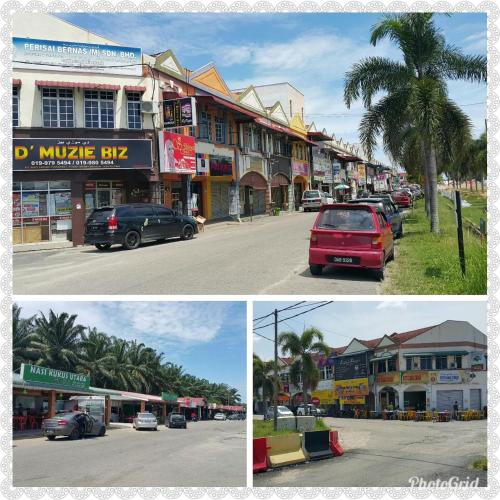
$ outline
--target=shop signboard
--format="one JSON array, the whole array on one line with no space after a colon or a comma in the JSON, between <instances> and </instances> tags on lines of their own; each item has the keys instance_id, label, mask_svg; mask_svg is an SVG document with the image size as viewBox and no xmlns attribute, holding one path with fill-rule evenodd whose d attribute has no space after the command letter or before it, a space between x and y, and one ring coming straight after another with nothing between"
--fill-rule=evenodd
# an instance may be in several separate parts
<instances>
[{"instance_id":1,"label":"shop signboard","mask_svg":"<svg viewBox=\"0 0 500 500\"><path fill-rule=\"evenodd\" d=\"M429 372L425 371L409 371L405 372L402 372L401 379L401 384L427 384L429 380Z\"/></svg>"},{"instance_id":2,"label":"shop signboard","mask_svg":"<svg viewBox=\"0 0 500 500\"><path fill-rule=\"evenodd\" d=\"M358 163L357 170L358 170L359 178L361 179L365 179L366 177L366 169L365 164L361 163Z\"/></svg>"},{"instance_id":3,"label":"shop signboard","mask_svg":"<svg viewBox=\"0 0 500 500\"><path fill-rule=\"evenodd\" d=\"M209 163L210 172L210 176L215 176L219 177L224 176L232 176L233 172L233 163L230 157L221 156L217 156L211 155Z\"/></svg>"},{"instance_id":4,"label":"shop signboard","mask_svg":"<svg viewBox=\"0 0 500 500\"><path fill-rule=\"evenodd\" d=\"M199 176L204 176L209 175L210 172L209 167L209 155L205 153L196 153L196 174Z\"/></svg>"},{"instance_id":5,"label":"shop signboard","mask_svg":"<svg viewBox=\"0 0 500 500\"><path fill-rule=\"evenodd\" d=\"M22 363L20 372L22 380L28 382L41 383L54 386L63 386L76 389L89 389L90 381L90 377L83 374L79 374L28 364Z\"/></svg>"},{"instance_id":6,"label":"shop signboard","mask_svg":"<svg viewBox=\"0 0 500 500\"><path fill-rule=\"evenodd\" d=\"M22 193L15 193L17 192L13 193L12 203L13 219L14 223L20 223L20 222L22 215L21 194Z\"/></svg>"},{"instance_id":7,"label":"shop signboard","mask_svg":"<svg viewBox=\"0 0 500 500\"><path fill-rule=\"evenodd\" d=\"M178 398L178 395L174 393L164 392L162 392L161 400L162 398L162 400L174 403L176 403Z\"/></svg>"},{"instance_id":8,"label":"shop signboard","mask_svg":"<svg viewBox=\"0 0 500 500\"><path fill-rule=\"evenodd\" d=\"M91 170L114 169L152 169L152 160L151 141L139 139L106 139L72 138L57 139L45 138L13 138L13 171L63 170Z\"/></svg>"},{"instance_id":9,"label":"shop signboard","mask_svg":"<svg viewBox=\"0 0 500 500\"><path fill-rule=\"evenodd\" d=\"M323 405L334 404L335 402L335 395L333 389L328 389L330 390L317 390L312 392L312 398L316 398L319 400L319 404L325 404Z\"/></svg>"},{"instance_id":10,"label":"shop signboard","mask_svg":"<svg viewBox=\"0 0 500 500\"><path fill-rule=\"evenodd\" d=\"M429 374L430 382L434 384L453 384L462 383L463 379L462 374L459 370L442 370L444 371L432 372Z\"/></svg>"},{"instance_id":11,"label":"shop signboard","mask_svg":"<svg viewBox=\"0 0 500 500\"><path fill-rule=\"evenodd\" d=\"M485 364L485 357L484 352L480 351L470 352L470 357L471 369L474 370L482 370Z\"/></svg>"},{"instance_id":12,"label":"shop signboard","mask_svg":"<svg viewBox=\"0 0 500 500\"><path fill-rule=\"evenodd\" d=\"M295 160L292 160L292 172L293 176L298 176L309 177L309 165L307 162Z\"/></svg>"},{"instance_id":13,"label":"shop signboard","mask_svg":"<svg viewBox=\"0 0 500 500\"><path fill-rule=\"evenodd\" d=\"M262 158L254 156L248 156L247 163L248 161L247 166L248 166L247 171L252 171L260 173L262 175L264 175L264 163L262 159Z\"/></svg>"},{"instance_id":14,"label":"shop signboard","mask_svg":"<svg viewBox=\"0 0 500 500\"><path fill-rule=\"evenodd\" d=\"M196 101L194 97L183 98L170 100L166 100L163 102L164 124L164 128L175 128L197 126Z\"/></svg>"},{"instance_id":15,"label":"shop signboard","mask_svg":"<svg viewBox=\"0 0 500 500\"><path fill-rule=\"evenodd\" d=\"M332 184L333 182L333 177L332 172L333 171L329 170L324 173L324 178L323 182L326 184Z\"/></svg>"},{"instance_id":16,"label":"shop signboard","mask_svg":"<svg viewBox=\"0 0 500 500\"><path fill-rule=\"evenodd\" d=\"M196 175L196 169L195 138L167 131L159 131L159 144L160 172L167 173L189 174Z\"/></svg>"},{"instance_id":17,"label":"shop signboard","mask_svg":"<svg viewBox=\"0 0 500 500\"><path fill-rule=\"evenodd\" d=\"M236 186L237 185L231 185L229 188L229 214L232 215L239 215L239 192Z\"/></svg>"},{"instance_id":18,"label":"shop signboard","mask_svg":"<svg viewBox=\"0 0 500 500\"><path fill-rule=\"evenodd\" d=\"M363 378L359 378L348 380L335 380L334 385L334 394L336 399L344 399L347 397L354 397L365 396L369 394L368 377Z\"/></svg>"},{"instance_id":19,"label":"shop signboard","mask_svg":"<svg viewBox=\"0 0 500 500\"><path fill-rule=\"evenodd\" d=\"M365 397L352 397L348 398L344 398L339 400L339 403L343 405L365 405L366 401Z\"/></svg>"},{"instance_id":20,"label":"shop signboard","mask_svg":"<svg viewBox=\"0 0 500 500\"><path fill-rule=\"evenodd\" d=\"M368 369L366 352L358 355L340 356L335 358L335 380L344 380L368 377Z\"/></svg>"},{"instance_id":21,"label":"shop signboard","mask_svg":"<svg viewBox=\"0 0 500 500\"><path fill-rule=\"evenodd\" d=\"M386 373L381 373L377 374L375 380L377 385L398 385L400 382L400 372L390 372Z\"/></svg>"},{"instance_id":22,"label":"shop signboard","mask_svg":"<svg viewBox=\"0 0 500 500\"><path fill-rule=\"evenodd\" d=\"M72 72L84 72L110 74L142 76L142 52L140 48L77 42L61 41L27 38L13 37L13 67L39 71L44 70L54 71L54 66L57 66L57 71Z\"/></svg>"},{"instance_id":23,"label":"shop signboard","mask_svg":"<svg viewBox=\"0 0 500 500\"><path fill-rule=\"evenodd\" d=\"M289 158L284 157L275 155L271 155L269 162L272 176L278 173L284 174L288 178L290 178L291 167L291 163Z\"/></svg>"}]
</instances>

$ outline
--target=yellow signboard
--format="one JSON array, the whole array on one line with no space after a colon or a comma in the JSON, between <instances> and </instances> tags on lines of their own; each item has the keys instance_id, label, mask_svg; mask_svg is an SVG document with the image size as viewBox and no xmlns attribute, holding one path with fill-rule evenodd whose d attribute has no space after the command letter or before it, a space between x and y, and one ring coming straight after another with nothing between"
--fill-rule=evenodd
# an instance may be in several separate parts
<instances>
[{"instance_id":1,"label":"yellow signboard","mask_svg":"<svg viewBox=\"0 0 500 500\"><path fill-rule=\"evenodd\" d=\"M399 384L400 382L400 372L389 372L387 373L380 373L376 375L376 382L378 385L389 384Z\"/></svg>"},{"instance_id":2,"label":"yellow signboard","mask_svg":"<svg viewBox=\"0 0 500 500\"><path fill-rule=\"evenodd\" d=\"M337 399L342 399L347 397L355 396L353 397L365 396L369 394L368 378L357 378L359 379L340 380L336 380L334 384L334 392Z\"/></svg>"},{"instance_id":3,"label":"yellow signboard","mask_svg":"<svg viewBox=\"0 0 500 500\"><path fill-rule=\"evenodd\" d=\"M327 389L325 390L321 390L313 391L311 395L312 395L312 398L317 398L320 400L320 404L334 404L336 398L335 397L334 391L331 389Z\"/></svg>"},{"instance_id":4,"label":"yellow signboard","mask_svg":"<svg viewBox=\"0 0 500 500\"><path fill-rule=\"evenodd\" d=\"M358 162L357 169L359 177L359 178L364 179L366 178L366 171L365 164L359 163Z\"/></svg>"},{"instance_id":5,"label":"yellow signboard","mask_svg":"<svg viewBox=\"0 0 500 500\"><path fill-rule=\"evenodd\" d=\"M341 399L339 400L340 404L345 405L364 405L365 403L365 397L352 397L354 398L345 399Z\"/></svg>"},{"instance_id":6,"label":"yellow signboard","mask_svg":"<svg viewBox=\"0 0 500 500\"><path fill-rule=\"evenodd\" d=\"M428 383L429 379L429 372L425 371L408 371L402 373L401 380L401 384L413 384L415 383L420 384L424 384Z\"/></svg>"}]
</instances>

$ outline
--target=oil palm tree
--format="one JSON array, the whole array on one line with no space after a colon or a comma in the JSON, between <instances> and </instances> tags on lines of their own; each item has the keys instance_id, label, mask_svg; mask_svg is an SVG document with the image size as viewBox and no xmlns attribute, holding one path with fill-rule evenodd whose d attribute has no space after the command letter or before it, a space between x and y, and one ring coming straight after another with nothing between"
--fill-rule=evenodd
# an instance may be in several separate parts
<instances>
[{"instance_id":1,"label":"oil palm tree","mask_svg":"<svg viewBox=\"0 0 500 500\"><path fill-rule=\"evenodd\" d=\"M278 338L278 342L281 347L282 352L285 356L290 355L294 360L290 369L290 380L295 385L299 384L300 379L302 379L303 398L304 406L304 413L307 414L307 393L308 389L314 390L319 381L320 375L319 370L315 362L314 357L316 355L328 356L331 350L324 341L324 337L321 331L314 327L310 327L300 335L293 332L281 332Z\"/></svg>"},{"instance_id":2,"label":"oil palm tree","mask_svg":"<svg viewBox=\"0 0 500 500\"><path fill-rule=\"evenodd\" d=\"M81 336L85 332L85 327L75 323L77 316L76 314L70 315L66 313L57 314L50 310L47 318L41 311L35 319L34 334L34 338L32 342L32 347L37 353L38 357L36 364L47 367L56 369L72 371L78 362L78 355Z\"/></svg>"},{"instance_id":3,"label":"oil palm tree","mask_svg":"<svg viewBox=\"0 0 500 500\"><path fill-rule=\"evenodd\" d=\"M32 342L34 338L34 333L33 329L34 325L34 316L27 318L22 318L21 316L22 308L14 303L12 313L12 333L13 337L12 342L12 355L13 369L15 370L19 369L21 364L32 361L37 358L32 348Z\"/></svg>"},{"instance_id":4,"label":"oil palm tree","mask_svg":"<svg viewBox=\"0 0 500 500\"><path fill-rule=\"evenodd\" d=\"M370 43L374 45L388 37L402 52L402 62L380 57L369 57L355 64L345 77L344 99L348 108L354 100L361 98L366 110L360 124L360 139L369 157L375 148L377 136L381 133L385 150L397 161L400 157L406 131L410 129L418 133L426 180L426 193L431 222L430 227L432 232L439 233L439 223L437 193L437 151L449 138L449 134L463 134L468 121L458 106L448 96L446 80L463 80L471 82L485 82L487 73L487 57L465 55L456 47L446 44L444 37L434 22L432 13L404 13L384 16L372 29ZM380 93L384 94L376 103L372 102Z\"/></svg>"},{"instance_id":5,"label":"oil palm tree","mask_svg":"<svg viewBox=\"0 0 500 500\"><path fill-rule=\"evenodd\" d=\"M111 339L104 333L100 332L95 328L90 328L82 334L81 342L79 352L79 357L76 368L78 372L89 374L92 385L98 387L110 387L113 379L112 374L109 370L109 365L112 359L111 350Z\"/></svg>"}]
</instances>

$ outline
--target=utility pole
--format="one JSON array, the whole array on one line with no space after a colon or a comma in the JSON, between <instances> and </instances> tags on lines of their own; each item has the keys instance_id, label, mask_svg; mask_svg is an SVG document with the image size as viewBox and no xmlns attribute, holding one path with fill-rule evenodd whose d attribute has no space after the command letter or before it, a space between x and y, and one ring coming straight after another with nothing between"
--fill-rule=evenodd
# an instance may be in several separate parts
<instances>
[{"instance_id":1,"label":"utility pole","mask_svg":"<svg viewBox=\"0 0 500 500\"><path fill-rule=\"evenodd\" d=\"M278 386L277 382L278 378L278 311L276 308L274 311L274 385L273 398L274 402L273 427L274 431L277 431L277 424L278 412L277 408L278 402L278 392L277 390Z\"/></svg>"}]
</instances>

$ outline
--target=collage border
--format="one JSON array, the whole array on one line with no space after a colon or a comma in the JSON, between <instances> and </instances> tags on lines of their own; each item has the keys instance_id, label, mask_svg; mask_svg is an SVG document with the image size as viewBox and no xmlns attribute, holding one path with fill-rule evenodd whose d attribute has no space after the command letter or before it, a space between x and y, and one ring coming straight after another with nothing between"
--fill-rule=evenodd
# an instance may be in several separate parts
<instances>
[{"instance_id":1,"label":"collage border","mask_svg":"<svg viewBox=\"0 0 500 500\"><path fill-rule=\"evenodd\" d=\"M310 0L298 3L290 1L257 1L253 4L240 0L229 2L218 0L210 2L190 1L184 4L172 1L160 2L149 0L139 1L127 0L115 2L104 0L54 0L36 1L10 0L0 5L0 62L1 66L0 83L2 90L0 107L0 296L0 496L14 499L26 497L37 500L46 497L60 500L68 496L80 500L92 497L107 499L113 497L127 499L138 497L145 499L163 497L175 499L183 496L194 499L206 496L217 500L228 496L241 499L253 496L263 499L275 496L284 500L297 496L306 499L312 499L320 496L331 499L343 496L354 498L368 497L376 499L384 496L399 499L409 496L421 499L433 496L440 499L455 496L464 499L474 497L494 498L500 493L499 482L495 477L499 471L500 463L496 455L500 447L499 429L500 417L497 409L500 399L499 391L496 387L500 379L498 338L500 327L497 318L500 311L500 304L496 296L500 288L499 271L500 258L497 248L500 242L500 234L494 226L500 215L497 205L500 198L498 161L500 124L497 114L500 106L498 65L500 60L498 48L500 7L493 1L428 2L336 1L317 2ZM460 12L487 12L488 16L488 290L488 349L489 353L488 382L488 486L484 488L421 488L397 487L349 488L345 487L325 488L225 488L84 488L36 488L12 487L12 480L11 359L12 249L11 190L12 186L11 171L12 134L11 121L11 41L13 20L18 12L69 12L153 12L216 13L385 12L410 11Z\"/></svg>"}]
</instances>

